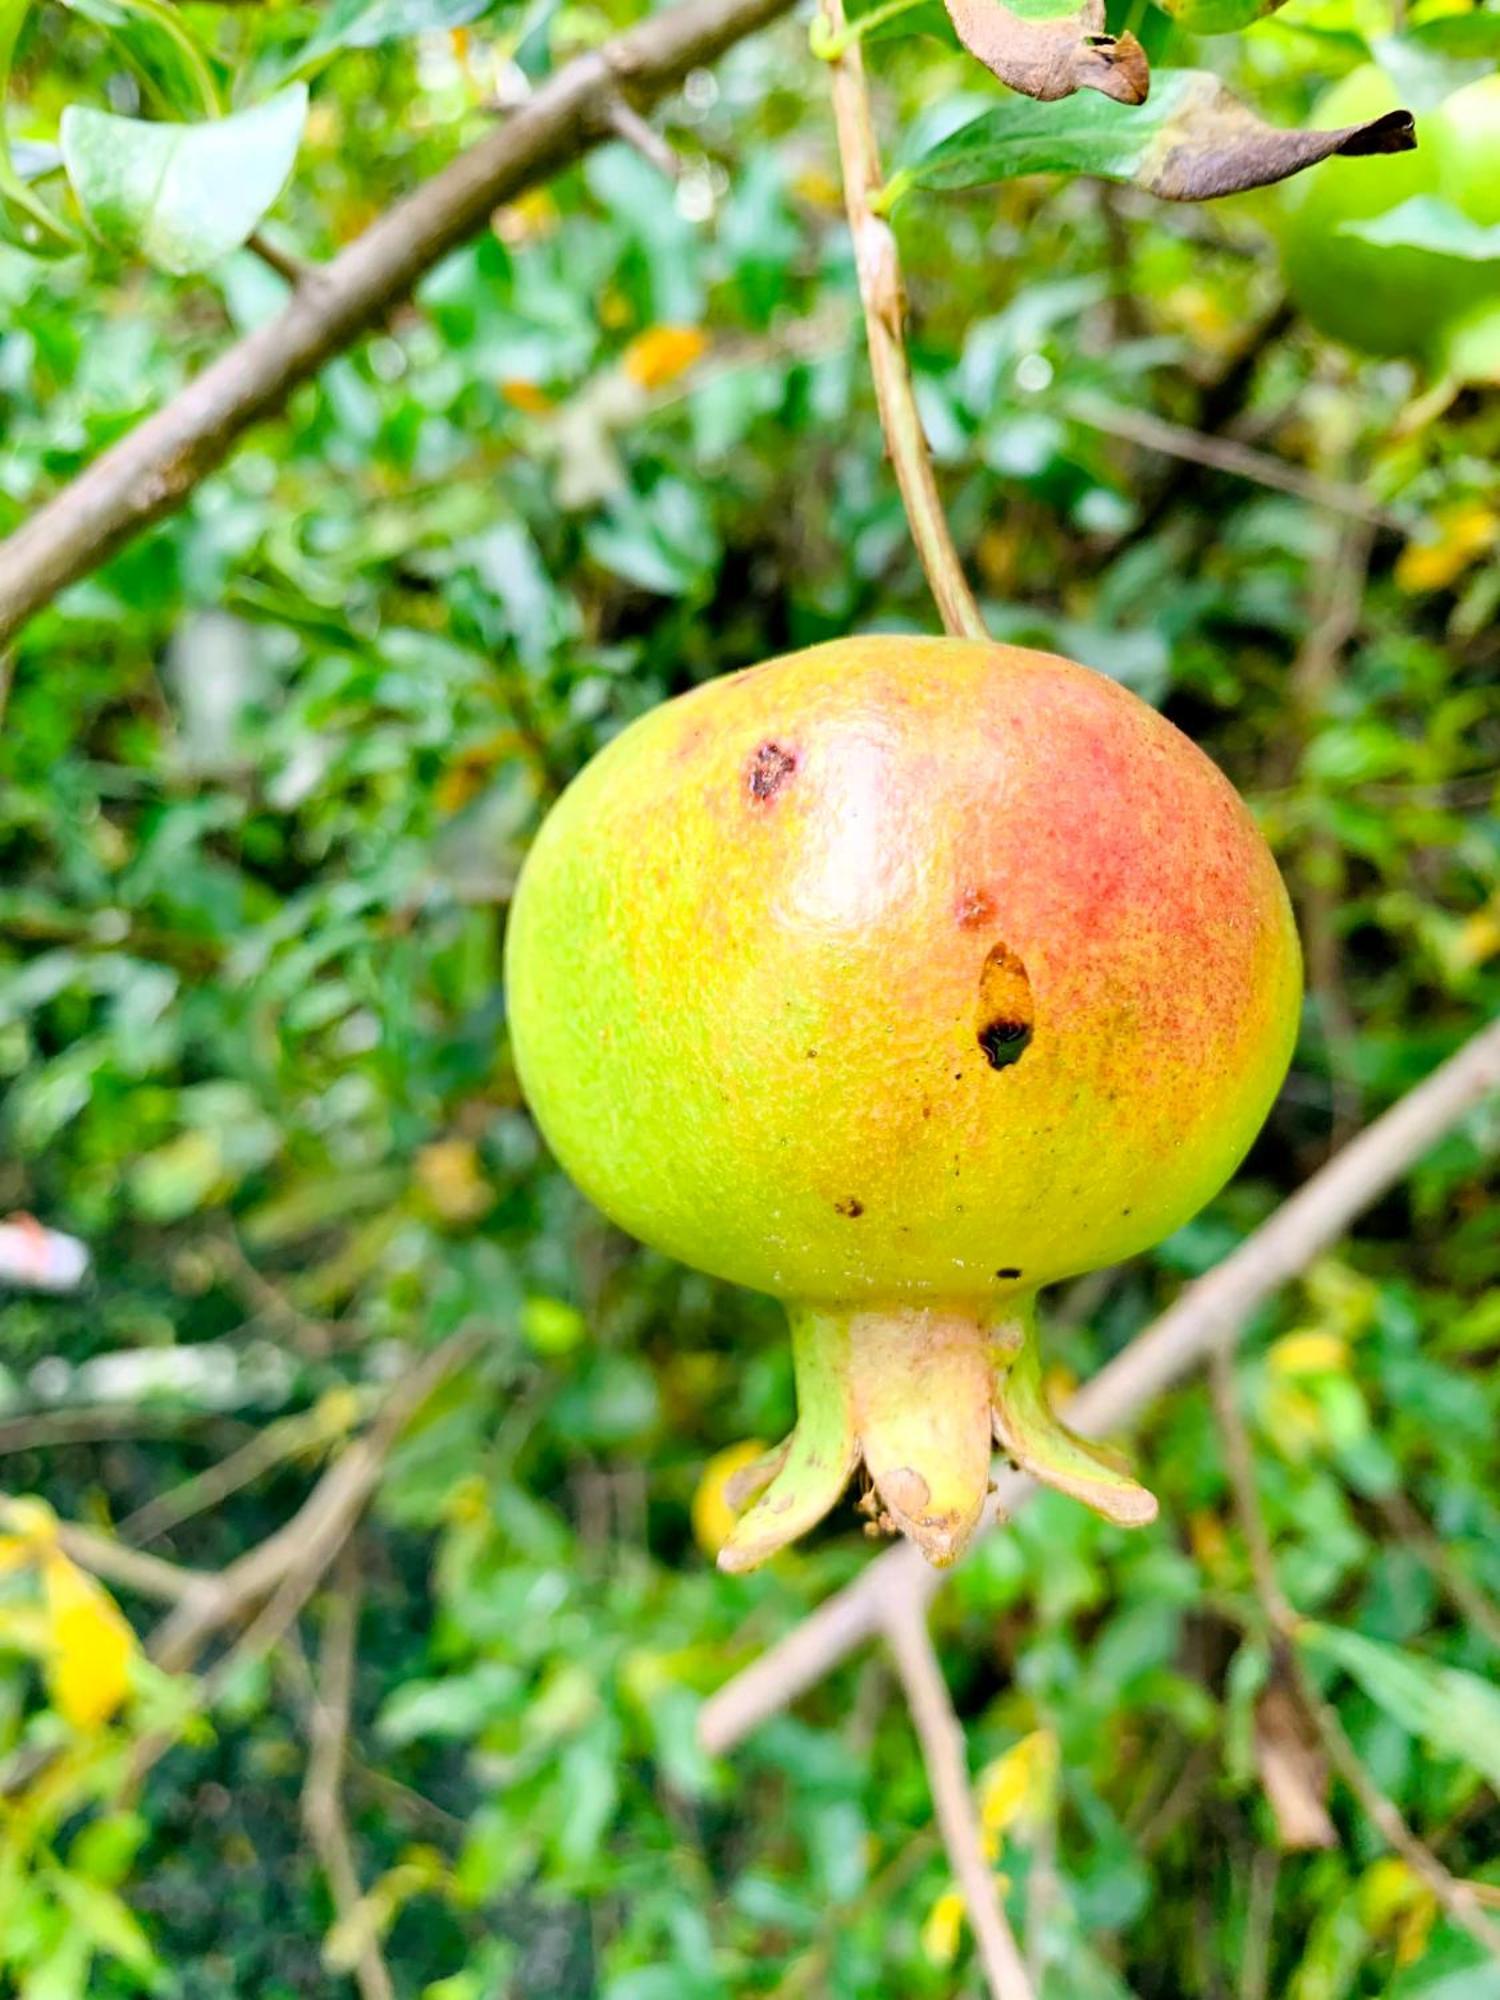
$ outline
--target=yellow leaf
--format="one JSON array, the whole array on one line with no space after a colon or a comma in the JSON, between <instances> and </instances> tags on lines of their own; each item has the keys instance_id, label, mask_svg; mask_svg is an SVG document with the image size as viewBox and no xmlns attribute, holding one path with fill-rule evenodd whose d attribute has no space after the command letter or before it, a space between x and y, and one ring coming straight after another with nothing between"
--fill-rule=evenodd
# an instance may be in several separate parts
<instances>
[{"instance_id":1,"label":"yellow leaf","mask_svg":"<svg viewBox=\"0 0 1500 2000\"><path fill-rule=\"evenodd\" d=\"M1438 1906L1433 1893L1402 1858L1387 1855L1370 1864L1360 1879L1357 1892L1360 1914L1368 1930L1377 1935L1388 1935L1393 1939L1395 1963L1402 1967L1416 1962L1425 1951Z\"/></svg>"},{"instance_id":2,"label":"yellow leaf","mask_svg":"<svg viewBox=\"0 0 1500 2000\"><path fill-rule=\"evenodd\" d=\"M559 225L560 215L554 198L546 188L536 188L520 196L514 201L497 210L492 218L492 227L497 237L508 245L514 247L540 240L552 234Z\"/></svg>"},{"instance_id":3,"label":"yellow leaf","mask_svg":"<svg viewBox=\"0 0 1500 2000\"><path fill-rule=\"evenodd\" d=\"M1303 1391L1279 1381L1273 1385L1265 1400L1263 1418L1266 1434L1284 1457L1297 1462L1326 1444L1326 1429L1323 1414L1317 1403Z\"/></svg>"},{"instance_id":4,"label":"yellow leaf","mask_svg":"<svg viewBox=\"0 0 1500 2000\"><path fill-rule=\"evenodd\" d=\"M1437 1900L1430 1890L1425 1892L1398 1921L1394 1957L1395 1966L1402 1968L1417 1963L1425 1954L1432 1928L1438 1912Z\"/></svg>"},{"instance_id":5,"label":"yellow leaf","mask_svg":"<svg viewBox=\"0 0 1500 2000\"><path fill-rule=\"evenodd\" d=\"M51 1636L50 1622L40 1606L17 1604L0 1605L0 1648L35 1658L44 1658L50 1650Z\"/></svg>"},{"instance_id":6,"label":"yellow leaf","mask_svg":"<svg viewBox=\"0 0 1500 2000\"><path fill-rule=\"evenodd\" d=\"M1190 1546L1195 1557L1204 1568L1213 1571L1223 1570L1230 1546L1224 1520L1210 1509L1194 1510L1189 1516L1187 1524Z\"/></svg>"},{"instance_id":7,"label":"yellow leaf","mask_svg":"<svg viewBox=\"0 0 1500 2000\"><path fill-rule=\"evenodd\" d=\"M35 1552L50 1546L56 1542L57 1522L54 1512L45 1501L30 1496L0 1502L0 1519L12 1535L26 1540Z\"/></svg>"},{"instance_id":8,"label":"yellow leaf","mask_svg":"<svg viewBox=\"0 0 1500 2000\"><path fill-rule=\"evenodd\" d=\"M1468 917L1460 928L1452 954L1459 970L1471 970L1485 963L1500 950L1500 904L1494 904Z\"/></svg>"},{"instance_id":9,"label":"yellow leaf","mask_svg":"<svg viewBox=\"0 0 1500 2000\"><path fill-rule=\"evenodd\" d=\"M1476 561L1500 541L1500 515L1481 503L1467 500L1440 510L1434 520L1435 534L1429 539L1407 543L1396 563L1394 574L1398 588L1412 594L1441 590L1453 584Z\"/></svg>"},{"instance_id":10,"label":"yellow leaf","mask_svg":"<svg viewBox=\"0 0 1500 2000\"><path fill-rule=\"evenodd\" d=\"M364 1406L359 1394L347 1385L337 1385L326 1390L319 1397L312 1411L312 1428L318 1438L341 1436L353 1429L360 1420Z\"/></svg>"},{"instance_id":11,"label":"yellow leaf","mask_svg":"<svg viewBox=\"0 0 1500 2000\"><path fill-rule=\"evenodd\" d=\"M805 169L793 178L790 185L792 194L811 207L832 213L840 212L844 206L842 186L836 178L821 167L813 166Z\"/></svg>"},{"instance_id":12,"label":"yellow leaf","mask_svg":"<svg viewBox=\"0 0 1500 2000\"><path fill-rule=\"evenodd\" d=\"M14 1534L14 1536L0 1536L0 1577L13 1573L33 1561L36 1553L34 1543L28 1538Z\"/></svg>"},{"instance_id":13,"label":"yellow leaf","mask_svg":"<svg viewBox=\"0 0 1500 2000\"><path fill-rule=\"evenodd\" d=\"M601 326L612 331L622 329L630 324L633 316L632 307L626 294L616 287L609 287L601 294L597 309Z\"/></svg>"},{"instance_id":14,"label":"yellow leaf","mask_svg":"<svg viewBox=\"0 0 1500 2000\"><path fill-rule=\"evenodd\" d=\"M499 384L500 394L509 407L524 415L545 416L554 408L553 398L540 385L523 378L505 378Z\"/></svg>"},{"instance_id":15,"label":"yellow leaf","mask_svg":"<svg viewBox=\"0 0 1500 2000\"><path fill-rule=\"evenodd\" d=\"M1308 1328L1291 1332L1276 1341L1269 1350L1268 1359L1272 1372L1284 1378L1312 1374L1342 1372L1348 1368L1350 1357L1349 1345L1340 1336Z\"/></svg>"},{"instance_id":16,"label":"yellow leaf","mask_svg":"<svg viewBox=\"0 0 1500 2000\"><path fill-rule=\"evenodd\" d=\"M767 1448L760 1440L746 1440L720 1451L709 1460L695 1490L691 1505L691 1520L695 1540L706 1555L715 1558L735 1526L736 1516L727 1499L726 1488L733 1477L764 1455Z\"/></svg>"},{"instance_id":17,"label":"yellow leaf","mask_svg":"<svg viewBox=\"0 0 1500 2000\"><path fill-rule=\"evenodd\" d=\"M952 1965L957 1956L965 1914L965 1903L962 1895L956 1888L948 1888L937 1897L923 1925L920 1938L922 1951L931 1964L944 1969Z\"/></svg>"},{"instance_id":18,"label":"yellow leaf","mask_svg":"<svg viewBox=\"0 0 1500 2000\"><path fill-rule=\"evenodd\" d=\"M415 1163L416 1182L441 1221L453 1224L473 1222L491 1206L494 1192L482 1173L478 1152L473 1143L465 1139L448 1139L431 1143L418 1150Z\"/></svg>"},{"instance_id":19,"label":"yellow leaf","mask_svg":"<svg viewBox=\"0 0 1500 2000\"><path fill-rule=\"evenodd\" d=\"M320 152L332 151L341 144L344 134L344 122L339 108L325 95L317 98L310 106L304 128L304 143Z\"/></svg>"},{"instance_id":20,"label":"yellow leaf","mask_svg":"<svg viewBox=\"0 0 1500 2000\"><path fill-rule=\"evenodd\" d=\"M707 337L699 328L657 325L641 333L627 346L621 362L627 375L641 387L650 390L665 386L682 375L698 361L709 345Z\"/></svg>"},{"instance_id":21,"label":"yellow leaf","mask_svg":"<svg viewBox=\"0 0 1500 2000\"><path fill-rule=\"evenodd\" d=\"M42 1576L51 1654L46 1675L52 1707L77 1730L99 1729L118 1709L129 1693L135 1646L135 1635L111 1597L59 1550L54 1550L43 1561Z\"/></svg>"},{"instance_id":22,"label":"yellow leaf","mask_svg":"<svg viewBox=\"0 0 1500 2000\"><path fill-rule=\"evenodd\" d=\"M998 1857L1005 1833L1022 1822L1033 1824L1044 1818L1050 1809L1058 1762L1058 1744L1051 1731L1043 1729L1028 1734L980 1773L976 1787L982 1832L990 1859Z\"/></svg>"}]
</instances>

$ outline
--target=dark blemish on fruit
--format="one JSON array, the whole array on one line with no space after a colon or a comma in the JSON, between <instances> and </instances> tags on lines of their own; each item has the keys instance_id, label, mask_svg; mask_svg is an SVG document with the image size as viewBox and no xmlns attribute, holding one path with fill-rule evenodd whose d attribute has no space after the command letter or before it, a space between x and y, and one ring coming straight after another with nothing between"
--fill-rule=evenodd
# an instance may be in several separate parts
<instances>
[{"instance_id":1,"label":"dark blemish on fruit","mask_svg":"<svg viewBox=\"0 0 1500 2000\"><path fill-rule=\"evenodd\" d=\"M988 892L980 887L969 887L962 891L957 901L956 914L959 927L965 929L978 928L994 916L994 903Z\"/></svg>"},{"instance_id":2,"label":"dark blemish on fruit","mask_svg":"<svg viewBox=\"0 0 1500 2000\"><path fill-rule=\"evenodd\" d=\"M995 1275L996 1280L1008 1280L1019 1279L1023 1274L1021 1267L1003 1267L996 1270Z\"/></svg>"},{"instance_id":3,"label":"dark blemish on fruit","mask_svg":"<svg viewBox=\"0 0 1500 2000\"><path fill-rule=\"evenodd\" d=\"M860 1217L864 1212L864 1204L857 1198L851 1196L834 1204L835 1210L838 1214L853 1219Z\"/></svg>"},{"instance_id":4,"label":"dark blemish on fruit","mask_svg":"<svg viewBox=\"0 0 1500 2000\"><path fill-rule=\"evenodd\" d=\"M922 1116L924 1120L929 1120L932 1116L933 1112L933 1108L930 1102L924 1102L922 1108Z\"/></svg>"},{"instance_id":5,"label":"dark blemish on fruit","mask_svg":"<svg viewBox=\"0 0 1500 2000\"><path fill-rule=\"evenodd\" d=\"M1029 978L1021 959L1002 942L991 945L980 972L977 1041L991 1067L998 1071L1017 1063L1031 1042L1034 1025L1034 1005Z\"/></svg>"},{"instance_id":6,"label":"dark blemish on fruit","mask_svg":"<svg viewBox=\"0 0 1500 2000\"><path fill-rule=\"evenodd\" d=\"M798 767L796 755L771 739L760 745L750 758L746 773L746 785L752 799L761 802L770 801L782 788Z\"/></svg>"},{"instance_id":7,"label":"dark blemish on fruit","mask_svg":"<svg viewBox=\"0 0 1500 2000\"><path fill-rule=\"evenodd\" d=\"M1011 1020L1002 1019L988 1023L980 1029L977 1039L991 1067L998 1070L1017 1062L1031 1041L1031 1028L1025 1024Z\"/></svg>"},{"instance_id":8,"label":"dark blemish on fruit","mask_svg":"<svg viewBox=\"0 0 1500 2000\"><path fill-rule=\"evenodd\" d=\"M816 1059L818 1053L816 1049L809 1049L806 1053L806 1059Z\"/></svg>"}]
</instances>

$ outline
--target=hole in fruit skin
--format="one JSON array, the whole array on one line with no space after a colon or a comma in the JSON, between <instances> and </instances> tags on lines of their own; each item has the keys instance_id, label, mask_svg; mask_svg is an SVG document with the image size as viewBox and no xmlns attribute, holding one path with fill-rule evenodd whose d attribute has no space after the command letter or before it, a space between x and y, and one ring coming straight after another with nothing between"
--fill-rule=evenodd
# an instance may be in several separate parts
<instances>
[{"instance_id":1,"label":"hole in fruit skin","mask_svg":"<svg viewBox=\"0 0 1500 2000\"><path fill-rule=\"evenodd\" d=\"M773 798L796 770L797 756L771 739L759 746L750 759L746 773L746 785L752 799L763 803Z\"/></svg>"},{"instance_id":2,"label":"hole in fruit skin","mask_svg":"<svg viewBox=\"0 0 1500 2000\"><path fill-rule=\"evenodd\" d=\"M851 1219L856 1219L864 1214L864 1205L858 1198L851 1196L834 1203L836 1213Z\"/></svg>"},{"instance_id":3,"label":"hole in fruit skin","mask_svg":"<svg viewBox=\"0 0 1500 2000\"><path fill-rule=\"evenodd\" d=\"M1029 978L1021 959L1003 943L997 942L989 948L980 975L977 1039L989 1065L997 1071L1018 1062L1031 1042L1034 1024L1034 1008Z\"/></svg>"},{"instance_id":4,"label":"hole in fruit skin","mask_svg":"<svg viewBox=\"0 0 1500 2000\"><path fill-rule=\"evenodd\" d=\"M1031 1029L1024 1024L1009 1020L998 1020L987 1024L978 1032L978 1042L992 1068L998 1070L1017 1062L1031 1040Z\"/></svg>"},{"instance_id":5,"label":"hole in fruit skin","mask_svg":"<svg viewBox=\"0 0 1500 2000\"><path fill-rule=\"evenodd\" d=\"M995 1274L996 1280L1008 1280L1019 1279L1023 1274L1020 1267L1003 1267L996 1270Z\"/></svg>"}]
</instances>

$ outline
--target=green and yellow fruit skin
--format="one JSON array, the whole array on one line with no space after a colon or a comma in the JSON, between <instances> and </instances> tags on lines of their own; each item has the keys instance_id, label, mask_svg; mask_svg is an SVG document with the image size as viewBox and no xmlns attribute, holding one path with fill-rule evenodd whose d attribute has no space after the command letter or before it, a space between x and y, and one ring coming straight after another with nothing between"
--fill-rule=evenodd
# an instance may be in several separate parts
<instances>
[{"instance_id":1,"label":"green and yellow fruit skin","mask_svg":"<svg viewBox=\"0 0 1500 2000\"><path fill-rule=\"evenodd\" d=\"M1500 103L1490 91L1495 78L1455 93L1434 113L1421 119L1418 150L1395 156L1336 158L1286 182L1281 196L1283 269L1289 293L1303 315L1323 333L1367 354L1432 359L1441 354L1446 328L1491 302L1500 303L1500 265L1458 260L1413 247L1385 247L1342 233L1344 224L1374 220L1417 196L1440 196L1477 223L1500 215ZM1375 65L1366 65L1350 73L1321 98L1309 123L1316 129L1358 124L1399 107L1402 99L1394 83Z\"/></svg>"},{"instance_id":2,"label":"green and yellow fruit skin","mask_svg":"<svg viewBox=\"0 0 1500 2000\"><path fill-rule=\"evenodd\" d=\"M1228 781L1178 730L1108 678L1040 652L954 640L872 636L823 646L706 685L637 721L579 776L544 824L518 884L507 945L508 1004L519 1076L544 1134L578 1185L623 1228L683 1261L788 1301L798 1338L799 1400L839 1404L811 1477L827 1485L844 1457L896 1426L897 1472L925 1453L978 1462L968 1403L977 1396L987 1472L991 1390L1029 1339L1029 1302L1037 1286L1132 1255L1180 1225L1224 1183L1256 1134L1286 1070L1298 1020L1301 966L1286 895L1269 851ZM983 1499L982 1482L923 1535L940 1508L893 1504L872 1464L887 1512L942 1559L955 1554ZM910 1438L912 1406L929 1412L941 1435ZM924 1462L920 1481L936 1494L946 1474Z\"/></svg>"}]
</instances>

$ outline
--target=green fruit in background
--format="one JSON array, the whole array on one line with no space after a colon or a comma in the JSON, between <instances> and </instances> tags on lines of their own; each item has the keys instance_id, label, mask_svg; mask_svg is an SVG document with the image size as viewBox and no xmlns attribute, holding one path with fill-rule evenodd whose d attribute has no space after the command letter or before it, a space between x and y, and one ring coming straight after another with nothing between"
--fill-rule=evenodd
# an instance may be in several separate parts
<instances>
[{"instance_id":1,"label":"green fruit in background","mask_svg":"<svg viewBox=\"0 0 1500 2000\"><path fill-rule=\"evenodd\" d=\"M1126 1523L1151 1519L1156 1504L1112 1455L1065 1432L1044 1399L1032 1308L1038 1286L1133 1255L1181 1225L1227 1180L1256 1133L1286 1071L1299 1017L1300 963L1288 902L1269 850L1230 784L1188 739L1113 680L1042 653L958 640L870 637L826 645L712 682L640 719L588 765L547 818L520 877L507 940L507 994L516 1063L534 1115L576 1183L623 1228L687 1263L786 1300L794 1337L800 1419L792 1439L737 1482L740 1501L763 1488L720 1554L725 1568L751 1567L820 1518L864 1459L882 1522L908 1532L935 1561L952 1561L979 1520L995 1434L1021 1465Z\"/></svg>"},{"instance_id":2,"label":"green fruit in background","mask_svg":"<svg viewBox=\"0 0 1500 2000\"><path fill-rule=\"evenodd\" d=\"M1441 107L1436 134L1444 196L1473 221L1484 226L1500 225L1500 73L1467 85L1450 96Z\"/></svg>"},{"instance_id":3,"label":"green fruit in background","mask_svg":"<svg viewBox=\"0 0 1500 2000\"><path fill-rule=\"evenodd\" d=\"M1500 263L1469 262L1413 246L1384 246L1343 233L1343 224L1373 221L1416 197L1441 198L1478 223L1500 219L1500 105L1493 78L1455 93L1435 112L1419 121L1419 148L1408 154L1332 160L1287 183L1282 198L1282 260L1288 291L1303 315L1321 331L1365 353L1433 359L1442 353L1448 326L1500 299ZM1400 94L1389 78L1373 64L1352 72L1321 99L1310 122L1319 129L1361 122L1400 106Z\"/></svg>"}]
</instances>

